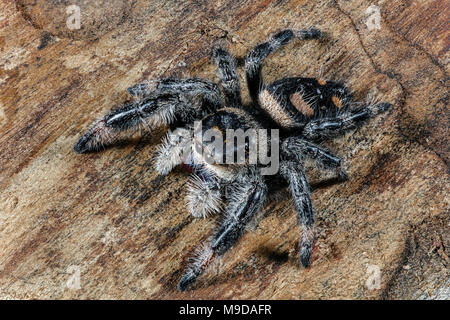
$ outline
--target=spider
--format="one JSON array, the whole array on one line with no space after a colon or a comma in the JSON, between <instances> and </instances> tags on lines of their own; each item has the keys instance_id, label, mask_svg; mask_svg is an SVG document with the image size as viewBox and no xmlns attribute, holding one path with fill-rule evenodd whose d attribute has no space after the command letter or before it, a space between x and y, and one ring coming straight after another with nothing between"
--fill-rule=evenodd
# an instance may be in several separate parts
<instances>
[{"instance_id":1,"label":"spider","mask_svg":"<svg viewBox=\"0 0 450 320\"><path fill-rule=\"evenodd\" d=\"M169 131L155 158L155 168L161 174L166 175L179 164L188 164L193 174L188 188L187 208L194 217L203 217L211 213L221 212L221 218L216 229L189 264L179 282L178 289L183 291L190 287L212 262L222 256L237 243L274 192L288 188L293 198L301 231L299 258L302 267L308 267L315 239L314 216L304 165L306 159L311 160L322 168L334 172L343 182L347 177L340 158L318 144L322 141L341 134L350 129L357 128L369 119L389 109L391 103L354 103L350 91L341 83L319 79L298 77L286 78L267 84L262 80L261 71L263 60L270 54L294 39L310 40L323 38L322 31L311 28L302 30L287 29L277 33L264 42L254 47L245 57L245 69L247 84L251 99L249 104L242 104L236 59L221 47L213 49L212 57L218 69L219 84L200 78L181 79L169 78L150 80L130 87L127 92L136 99L114 109L94 123L76 144L74 150L78 153L95 151L116 141L121 134L132 132L140 128L149 129L167 124L171 129L182 128L174 132ZM186 157L186 145L209 146L203 141L189 142L192 125L196 121L201 121L202 130L214 130L223 133L229 129L279 129L279 169L273 176L260 173L265 166L259 162L250 163L247 158L241 163L227 164L210 158L212 154L196 152L196 147L189 147ZM238 148L232 146L224 152L235 156ZM249 144L247 140L244 149L248 154ZM231 141L225 140L225 146L230 145Z\"/></svg>"}]
</instances>

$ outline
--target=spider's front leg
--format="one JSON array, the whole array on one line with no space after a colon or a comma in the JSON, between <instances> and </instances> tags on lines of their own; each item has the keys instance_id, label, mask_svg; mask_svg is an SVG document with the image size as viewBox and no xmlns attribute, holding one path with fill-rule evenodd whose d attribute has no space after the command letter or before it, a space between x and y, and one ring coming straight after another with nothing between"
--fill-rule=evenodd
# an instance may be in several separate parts
<instances>
[{"instance_id":1,"label":"spider's front leg","mask_svg":"<svg viewBox=\"0 0 450 320\"><path fill-rule=\"evenodd\" d=\"M233 187L234 191L225 210L224 219L211 237L185 272L178 285L178 290L183 291L193 284L196 280L216 258L221 256L229 250L241 237L245 231L247 226L262 208L267 194L267 187L262 177L257 173L249 173L241 176L235 180Z\"/></svg>"},{"instance_id":2,"label":"spider's front leg","mask_svg":"<svg viewBox=\"0 0 450 320\"><path fill-rule=\"evenodd\" d=\"M218 86L210 81L199 79L163 79L153 82L150 88L144 89L142 84L138 85L140 89L133 87L128 91L134 94L140 90L145 92L145 97L138 101L129 103L113 110L95 122L77 143L73 149L78 153L83 153L97 150L116 141L122 132L136 131L141 128L148 130L154 127L169 124L178 124L183 125L201 118L207 114L216 110L223 104Z\"/></svg>"},{"instance_id":3,"label":"spider's front leg","mask_svg":"<svg viewBox=\"0 0 450 320\"><path fill-rule=\"evenodd\" d=\"M300 245L300 262L305 268L309 266L310 262L310 258L315 240L314 221L314 215L311 201L309 191L308 181L307 180L302 165L295 161L283 161L280 165L280 175L288 182L290 190L294 200L298 215L298 221L303 230Z\"/></svg>"}]
</instances>

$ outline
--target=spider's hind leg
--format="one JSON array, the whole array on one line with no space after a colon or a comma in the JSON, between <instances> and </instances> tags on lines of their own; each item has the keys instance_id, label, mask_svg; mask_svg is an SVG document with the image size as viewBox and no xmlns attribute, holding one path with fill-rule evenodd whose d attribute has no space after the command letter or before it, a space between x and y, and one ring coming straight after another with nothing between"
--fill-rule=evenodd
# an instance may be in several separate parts
<instances>
[{"instance_id":1,"label":"spider's hind leg","mask_svg":"<svg viewBox=\"0 0 450 320\"><path fill-rule=\"evenodd\" d=\"M368 103L356 109L343 112L334 117L328 117L310 121L303 129L302 135L307 139L316 140L338 136L348 130L357 128L373 117L389 110L392 106L392 104L383 102L381 103Z\"/></svg>"},{"instance_id":2,"label":"spider's hind leg","mask_svg":"<svg viewBox=\"0 0 450 320\"><path fill-rule=\"evenodd\" d=\"M305 140L298 136L292 136L283 141L281 148L282 152L290 158L296 160L299 164L303 164L305 156L306 157L313 160L318 164L321 169L330 170L336 172L336 178L340 181L344 181L348 180L348 176L346 172L342 167L342 159L322 147Z\"/></svg>"},{"instance_id":3,"label":"spider's hind leg","mask_svg":"<svg viewBox=\"0 0 450 320\"><path fill-rule=\"evenodd\" d=\"M258 99L258 95L263 85L261 73L261 67L262 63L267 56L292 40L296 38L304 40L314 39L318 39L322 38L322 33L320 30L311 28L312 29L300 30L295 30L287 29L279 32L265 42L262 43L253 48L247 55L245 59L245 66L247 82L251 98L256 102Z\"/></svg>"},{"instance_id":4,"label":"spider's hind leg","mask_svg":"<svg viewBox=\"0 0 450 320\"><path fill-rule=\"evenodd\" d=\"M300 242L300 262L304 267L308 267L310 263L310 258L315 240L314 221L314 215L309 192L309 185L302 167L298 162L290 161L283 161L280 166L280 175L287 181L296 206L298 217L298 221L302 229L302 238Z\"/></svg>"}]
</instances>

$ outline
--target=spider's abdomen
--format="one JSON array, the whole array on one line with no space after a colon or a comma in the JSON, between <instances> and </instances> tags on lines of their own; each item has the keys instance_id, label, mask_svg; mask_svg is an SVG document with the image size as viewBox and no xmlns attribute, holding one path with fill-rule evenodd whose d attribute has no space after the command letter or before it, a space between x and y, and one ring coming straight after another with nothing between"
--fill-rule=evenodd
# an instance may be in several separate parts
<instances>
[{"instance_id":1,"label":"spider's abdomen","mask_svg":"<svg viewBox=\"0 0 450 320\"><path fill-rule=\"evenodd\" d=\"M258 99L260 105L277 124L284 128L289 129L298 127L302 127L311 120L326 117L335 117L339 112L344 111L352 100L351 94L343 85L335 82L318 79L297 77L282 79L274 82L266 86L260 91Z\"/></svg>"}]
</instances>

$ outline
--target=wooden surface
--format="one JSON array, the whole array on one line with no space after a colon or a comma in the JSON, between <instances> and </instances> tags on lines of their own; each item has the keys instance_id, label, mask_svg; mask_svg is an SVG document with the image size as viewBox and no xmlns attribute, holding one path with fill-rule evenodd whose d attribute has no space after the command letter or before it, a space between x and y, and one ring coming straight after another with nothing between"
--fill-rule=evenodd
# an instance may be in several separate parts
<instances>
[{"instance_id":1,"label":"wooden surface","mask_svg":"<svg viewBox=\"0 0 450 320\"><path fill-rule=\"evenodd\" d=\"M360 299L449 297L449 115L448 107L449 5L445 0L389 1L368 2L355 0L319 1L155 1L88 1L0 0L0 298L105 298L160 299L252 298L280 299L355 298ZM295 75L344 80L360 101L370 92L394 104L393 111L376 119L360 130L333 141L327 145L346 160L350 181L322 187L314 173L310 175L315 189L312 197L320 233L309 270L302 269L297 260L299 234L294 211L288 201L270 204L259 227L245 235L240 243L190 290L183 293L176 292L176 284L189 257L201 241L207 238L215 222L215 217L199 221L188 215L183 203L187 176L181 169L166 177L158 176L152 168L151 158L162 135L162 129L140 136L96 154L78 155L73 152L73 145L94 119L128 99L126 88L144 79L173 75L182 77L197 76L215 80L215 70L209 59L211 46L221 43L239 57L274 32L283 28L302 28L314 25L328 34L324 42L295 42L268 59L264 67L264 75L268 81ZM66 6L77 3L81 9L81 30L69 30L66 25ZM380 29L369 30L367 7L378 4L381 14ZM381 270L380 288L367 288L366 281L374 275L372 265ZM70 265L80 269L80 290L67 285L72 275Z\"/></svg>"}]
</instances>

